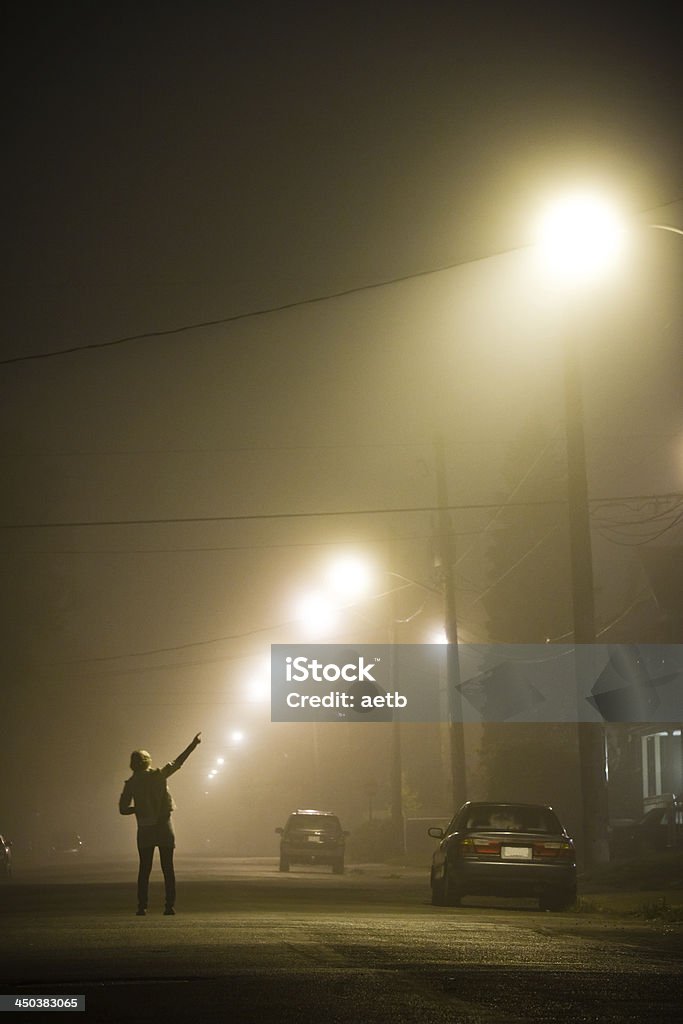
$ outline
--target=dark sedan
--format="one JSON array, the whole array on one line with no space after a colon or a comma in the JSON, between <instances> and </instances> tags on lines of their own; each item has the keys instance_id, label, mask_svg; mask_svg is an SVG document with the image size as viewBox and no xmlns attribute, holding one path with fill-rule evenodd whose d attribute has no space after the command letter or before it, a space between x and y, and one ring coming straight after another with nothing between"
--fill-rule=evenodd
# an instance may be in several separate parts
<instances>
[{"instance_id":1,"label":"dark sedan","mask_svg":"<svg viewBox=\"0 0 683 1024\"><path fill-rule=\"evenodd\" d=\"M611 822L609 831L610 854L613 859L626 858L635 858L672 849L683 849L683 805L677 804L651 808L640 821L625 820Z\"/></svg>"},{"instance_id":2,"label":"dark sedan","mask_svg":"<svg viewBox=\"0 0 683 1024\"><path fill-rule=\"evenodd\" d=\"M432 858L431 879L432 904L457 906L465 895L536 897L542 910L562 910L571 907L576 899L576 866L574 844L550 806L516 803L468 802L457 813L445 829L431 827L428 835L441 840Z\"/></svg>"}]
</instances>

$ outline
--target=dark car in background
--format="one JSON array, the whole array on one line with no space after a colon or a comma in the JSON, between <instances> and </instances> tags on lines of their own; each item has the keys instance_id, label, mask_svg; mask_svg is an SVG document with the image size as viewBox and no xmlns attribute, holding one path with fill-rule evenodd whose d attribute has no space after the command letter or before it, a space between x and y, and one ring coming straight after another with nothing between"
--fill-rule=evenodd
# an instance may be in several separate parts
<instances>
[{"instance_id":1,"label":"dark car in background","mask_svg":"<svg viewBox=\"0 0 683 1024\"><path fill-rule=\"evenodd\" d=\"M288 872L291 863L331 865L334 874L344 873L345 841L349 833L343 830L338 817L331 812L308 809L298 809L290 814L285 826L274 830L281 836L279 866L280 872Z\"/></svg>"},{"instance_id":2,"label":"dark car in background","mask_svg":"<svg viewBox=\"0 0 683 1024\"><path fill-rule=\"evenodd\" d=\"M57 859L65 859L69 860L82 857L84 846L81 836L74 832L63 830L54 833L51 839L50 846L50 853L52 858Z\"/></svg>"},{"instance_id":3,"label":"dark car in background","mask_svg":"<svg viewBox=\"0 0 683 1024\"><path fill-rule=\"evenodd\" d=\"M11 848L12 844L10 840L0 835L0 879L7 879L11 878L12 872L12 863Z\"/></svg>"},{"instance_id":4,"label":"dark car in background","mask_svg":"<svg viewBox=\"0 0 683 1024\"><path fill-rule=\"evenodd\" d=\"M550 806L535 804L487 802L468 802L459 810L445 829L430 827L427 834L441 841L433 855L430 880L433 905L458 906L463 897L473 895L536 898L543 910L562 910L571 907L576 899L576 862L573 842Z\"/></svg>"},{"instance_id":5,"label":"dark car in background","mask_svg":"<svg viewBox=\"0 0 683 1024\"><path fill-rule=\"evenodd\" d=\"M626 819L612 821L608 830L610 854L611 859L626 859L635 858L672 849L683 849L683 804L670 802L666 805L651 808L638 822Z\"/></svg>"}]
</instances>

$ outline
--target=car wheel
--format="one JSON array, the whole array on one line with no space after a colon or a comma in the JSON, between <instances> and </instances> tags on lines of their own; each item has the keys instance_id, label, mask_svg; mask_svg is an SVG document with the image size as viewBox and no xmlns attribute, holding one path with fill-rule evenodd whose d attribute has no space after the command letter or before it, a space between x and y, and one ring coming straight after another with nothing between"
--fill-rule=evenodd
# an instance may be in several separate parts
<instances>
[{"instance_id":1,"label":"car wheel","mask_svg":"<svg viewBox=\"0 0 683 1024\"><path fill-rule=\"evenodd\" d=\"M570 909L576 902L577 895L575 890L558 890L543 893L539 899L539 908L544 911L558 912Z\"/></svg>"},{"instance_id":2,"label":"car wheel","mask_svg":"<svg viewBox=\"0 0 683 1024\"><path fill-rule=\"evenodd\" d=\"M445 891L443 878L441 879L436 879L432 870L431 878L430 882L431 886L431 903L435 906L445 906Z\"/></svg>"},{"instance_id":3,"label":"car wheel","mask_svg":"<svg viewBox=\"0 0 683 1024\"><path fill-rule=\"evenodd\" d=\"M332 870L334 874L340 875L344 873L344 860L340 860L332 863Z\"/></svg>"},{"instance_id":4,"label":"car wheel","mask_svg":"<svg viewBox=\"0 0 683 1024\"><path fill-rule=\"evenodd\" d=\"M444 867L444 903L448 906L460 906L463 894L455 882L447 861Z\"/></svg>"},{"instance_id":5,"label":"car wheel","mask_svg":"<svg viewBox=\"0 0 683 1024\"><path fill-rule=\"evenodd\" d=\"M289 860L281 855L279 863L279 872L288 872L290 867Z\"/></svg>"}]
</instances>

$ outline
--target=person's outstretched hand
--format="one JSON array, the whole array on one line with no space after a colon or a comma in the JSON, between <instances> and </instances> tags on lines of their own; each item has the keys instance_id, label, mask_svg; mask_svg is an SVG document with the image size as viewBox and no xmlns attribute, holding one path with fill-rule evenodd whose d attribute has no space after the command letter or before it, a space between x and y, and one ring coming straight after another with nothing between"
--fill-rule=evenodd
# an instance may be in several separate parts
<instances>
[{"instance_id":1,"label":"person's outstretched hand","mask_svg":"<svg viewBox=\"0 0 683 1024\"><path fill-rule=\"evenodd\" d=\"M195 736L193 740L193 744L197 745L201 743L201 732L198 732Z\"/></svg>"}]
</instances>

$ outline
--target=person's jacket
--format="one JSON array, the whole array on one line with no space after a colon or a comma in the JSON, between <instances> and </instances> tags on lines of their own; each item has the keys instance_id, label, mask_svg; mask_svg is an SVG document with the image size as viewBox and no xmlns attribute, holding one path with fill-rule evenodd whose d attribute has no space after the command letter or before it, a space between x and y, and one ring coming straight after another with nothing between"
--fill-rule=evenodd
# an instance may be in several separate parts
<instances>
[{"instance_id":1,"label":"person's jacket","mask_svg":"<svg viewBox=\"0 0 683 1024\"><path fill-rule=\"evenodd\" d=\"M179 769L192 751L195 746L192 742L177 758L160 768L150 768L134 771L131 777L125 781L123 790L119 799L119 812L124 815L135 813L138 826L154 825L167 820L174 808L173 801L167 787L167 778Z\"/></svg>"}]
</instances>

